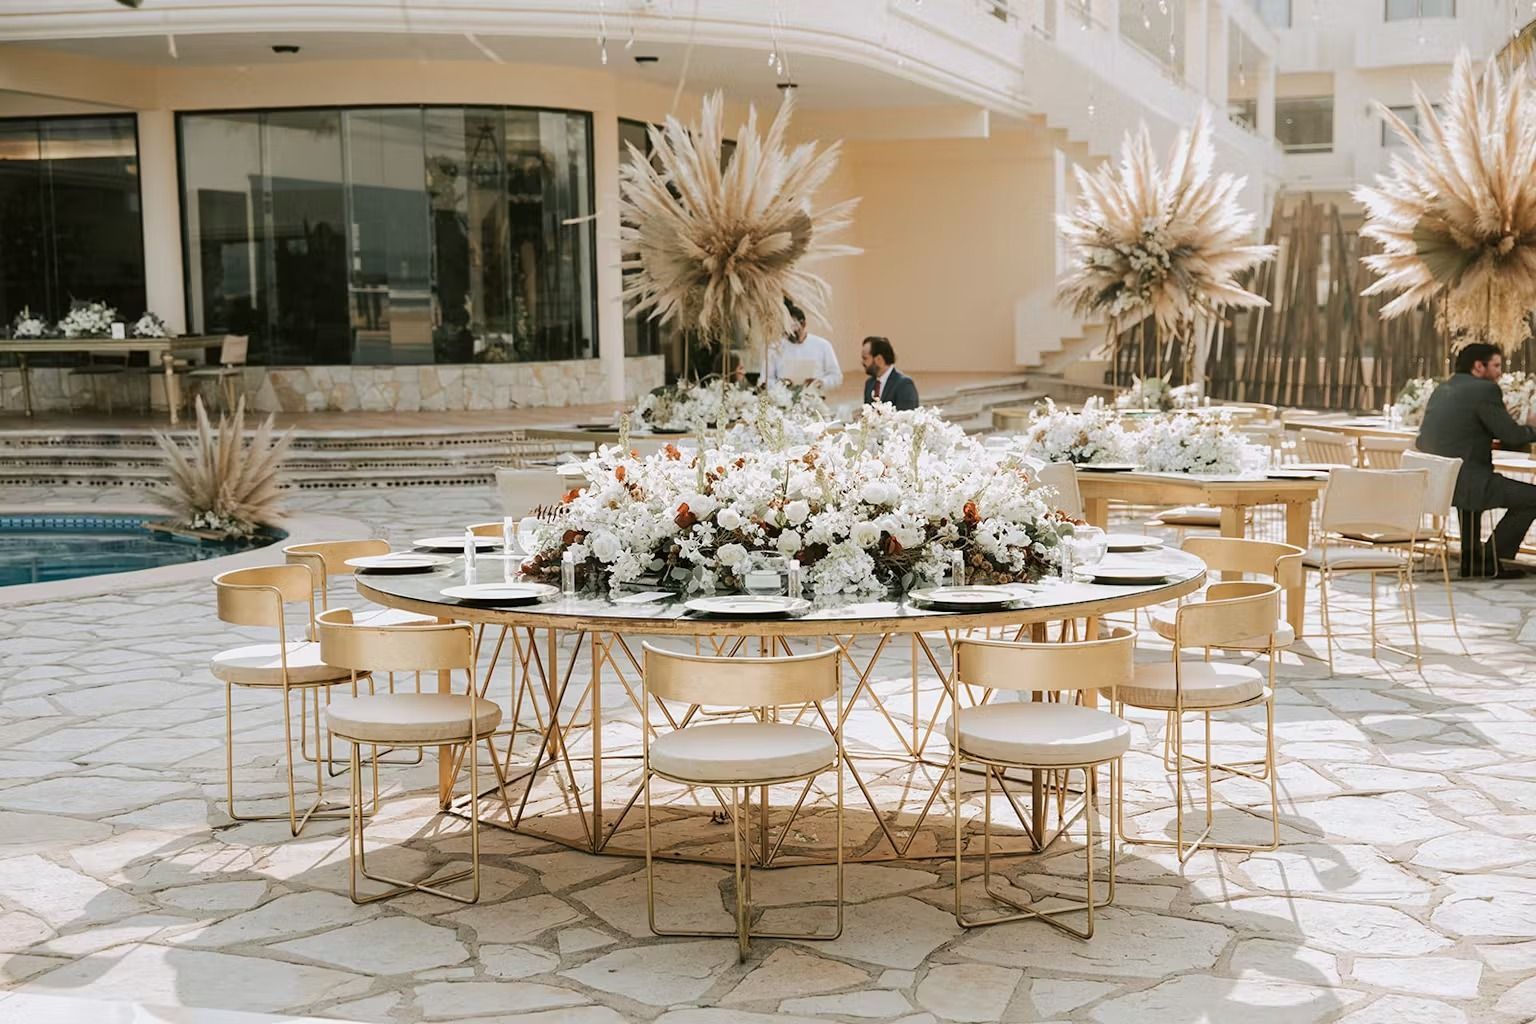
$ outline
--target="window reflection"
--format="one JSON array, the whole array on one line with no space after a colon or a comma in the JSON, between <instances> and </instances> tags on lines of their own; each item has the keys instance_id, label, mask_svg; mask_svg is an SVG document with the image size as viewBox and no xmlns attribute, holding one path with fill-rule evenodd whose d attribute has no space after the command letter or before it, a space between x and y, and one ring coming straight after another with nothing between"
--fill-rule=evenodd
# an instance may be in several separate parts
<instances>
[{"instance_id":1,"label":"window reflection","mask_svg":"<svg viewBox=\"0 0 1536 1024\"><path fill-rule=\"evenodd\" d=\"M0 121L0 285L0 324L9 324L24 307L54 322L68 312L72 301L103 300L131 323L145 308L144 269L135 117L78 117Z\"/></svg>"},{"instance_id":2,"label":"window reflection","mask_svg":"<svg viewBox=\"0 0 1536 1024\"><path fill-rule=\"evenodd\" d=\"M198 254L189 269L189 315L195 330L236 331L252 334L252 360L275 364L396 364L589 358L597 355L589 118L585 114L478 107L403 107L184 115L180 118L188 252Z\"/></svg>"}]
</instances>

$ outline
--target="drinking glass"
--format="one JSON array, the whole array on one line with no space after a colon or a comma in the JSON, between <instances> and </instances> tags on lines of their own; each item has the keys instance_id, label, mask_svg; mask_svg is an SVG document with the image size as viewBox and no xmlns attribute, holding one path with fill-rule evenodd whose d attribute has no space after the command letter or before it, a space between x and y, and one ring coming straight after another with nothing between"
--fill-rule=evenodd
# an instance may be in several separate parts
<instances>
[{"instance_id":1,"label":"drinking glass","mask_svg":"<svg viewBox=\"0 0 1536 1024\"><path fill-rule=\"evenodd\" d=\"M515 535L515 540L521 551L527 554L534 554L533 541L535 533L543 523L538 517L522 517L517 524Z\"/></svg>"},{"instance_id":2,"label":"drinking glass","mask_svg":"<svg viewBox=\"0 0 1536 1024\"><path fill-rule=\"evenodd\" d=\"M1091 526L1078 526L1074 528L1070 543L1075 569L1090 570L1101 562L1108 550L1107 536L1104 530Z\"/></svg>"},{"instance_id":3,"label":"drinking glass","mask_svg":"<svg viewBox=\"0 0 1536 1024\"><path fill-rule=\"evenodd\" d=\"M782 555L758 552L750 556L743 578L744 590L750 594L760 596L778 595L784 593L784 575L787 569L787 559Z\"/></svg>"}]
</instances>

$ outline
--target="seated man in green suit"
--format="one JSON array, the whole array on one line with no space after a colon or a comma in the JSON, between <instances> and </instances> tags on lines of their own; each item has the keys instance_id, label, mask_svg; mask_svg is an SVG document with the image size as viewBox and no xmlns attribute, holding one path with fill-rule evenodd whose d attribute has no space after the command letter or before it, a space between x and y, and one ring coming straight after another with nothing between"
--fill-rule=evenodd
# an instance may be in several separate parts
<instances>
[{"instance_id":1,"label":"seated man in green suit","mask_svg":"<svg viewBox=\"0 0 1536 1024\"><path fill-rule=\"evenodd\" d=\"M1431 394L1416 443L1421 452L1463 459L1453 498L1459 513L1462 539L1462 573L1515 579L1525 573L1512 564L1536 515L1536 486L1494 473L1491 448L1496 439L1504 450L1528 449L1536 440L1536 417L1526 424L1517 424L1506 408L1498 382L1503 372L1502 352L1494 345L1473 342L1460 349L1455 358L1455 373ZM1497 508L1507 510L1492 534L1491 551L1479 546L1481 512Z\"/></svg>"}]
</instances>

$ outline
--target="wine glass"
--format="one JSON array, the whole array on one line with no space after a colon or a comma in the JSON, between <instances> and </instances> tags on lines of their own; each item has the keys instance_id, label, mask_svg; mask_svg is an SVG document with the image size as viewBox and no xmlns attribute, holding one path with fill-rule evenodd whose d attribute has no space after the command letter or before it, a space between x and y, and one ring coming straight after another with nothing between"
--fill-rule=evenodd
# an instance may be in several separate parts
<instances>
[{"instance_id":1,"label":"wine glass","mask_svg":"<svg viewBox=\"0 0 1536 1024\"><path fill-rule=\"evenodd\" d=\"M533 546L535 533L540 527L543 521L537 517L525 516L518 521L515 534L515 541L524 554L534 554Z\"/></svg>"},{"instance_id":2,"label":"wine glass","mask_svg":"<svg viewBox=\"0 0 1536 1024\"><path fill-rule=\"evenodd\" d=\"M1108 550L1107 534L1102 529L1092 526L1076 526L1069 540L1075 569L1089 571L1103 560Z\"/></svg>"},{"instance_id":3,"label":"wine glass","mask_svg":"<svg viewBox=\"0 0 1536 1024\"><path fill-rule=\"evenodd\" d=\"M784 575L787 569L787 559L782 555L759 552L750 556L743 578L743 585L746 592L756 596L769 596L782 594L784 590Z\"/></svg>"}]
</instances>

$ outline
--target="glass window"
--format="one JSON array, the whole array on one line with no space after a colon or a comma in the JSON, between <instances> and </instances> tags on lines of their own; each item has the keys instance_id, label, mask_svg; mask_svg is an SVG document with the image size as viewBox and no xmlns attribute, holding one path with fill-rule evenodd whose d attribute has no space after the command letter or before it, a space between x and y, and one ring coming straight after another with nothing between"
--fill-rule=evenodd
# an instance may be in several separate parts
<instances>
[{"instance_id":1,"label":"glass window","mask_svg":"<svg viewBox=\"0 0 1536 1024\"><path fill-rule=\"evenodd\" d=\"M591 358L597 354L589 115L496 107L410 107L187 114L180 117L190 323L198 331L250 333L252 360L270 365L447 363Z\"/></svg>"},{"instance_id":2,"label":"glass window","mask_svg":"<svg viewBox=\"0 0 1536 1024\"><path fill-rule=\"evenodd\" d=\"M117 309L120 318L132 323L145 308L144 266L135 117L127 116L0 121L0 285L0 326L8 325L23 307L56 322L75 301L101 300Z\"/></svg>"},{"instance_id":3,"label":"glass window","mask_svg":"<svg viewBox=\"0 0 1536 1024\"><path fill-rule=\"evenodd\" d=\"M1333 136L1333 97L1317 97L1282 98L1276 100L1276 137L1286 152L1327 152L1332 150Z\"/></svg>"},{"instance_id":4,"label":"glass window","mask_svg":"<svg viewBox=\"0 0 1536 1024\"><path fill-rule=\"evenodd\" d=\"M1253 6L1263 22L1273 28L1290 28L1292 23L1292 0L1252 0Z\"/></svg>"},{"instance_id":5,"label":"glass window","mask_svg":"<svg viewBox=\"0 0 1536 1024\"><path fill-rule=\"evenodd\" d=\"M1403 106L1392 106L1388 109L1399 118L1413 131L1416 136L1422 139L1424 126L1420 117L1418 108L1413 104ZM1382 145L1389 148L1406 147L1407 143L1401 138L1391 124L1383 120L1382 125ZM1440 108L1438 104L1432 108L1438 117Z\"/></svg>"},{"instance_id":6,"label":"glass window","mask_svg":"<svg viewBox=\"0 0 1536 1024\"><path fill-rule=\"evenodd\" d=\"M1257 100L1253 98L1232 100L1228 102L1228 116L1231 121L1252 131L1257 130Z\"/></svg>"},{"instance_id":7,"label":"glass window","mask_svg":"<svg viewBox=\"0 0 1536 1024\"><path fill-rule=\"evenodd\" d=\"M1385 0L1385 20L1390 21L1399 21L1423 18L1454 18L1456 14L1455 0Z\"/></svg>"}]
</instances>

